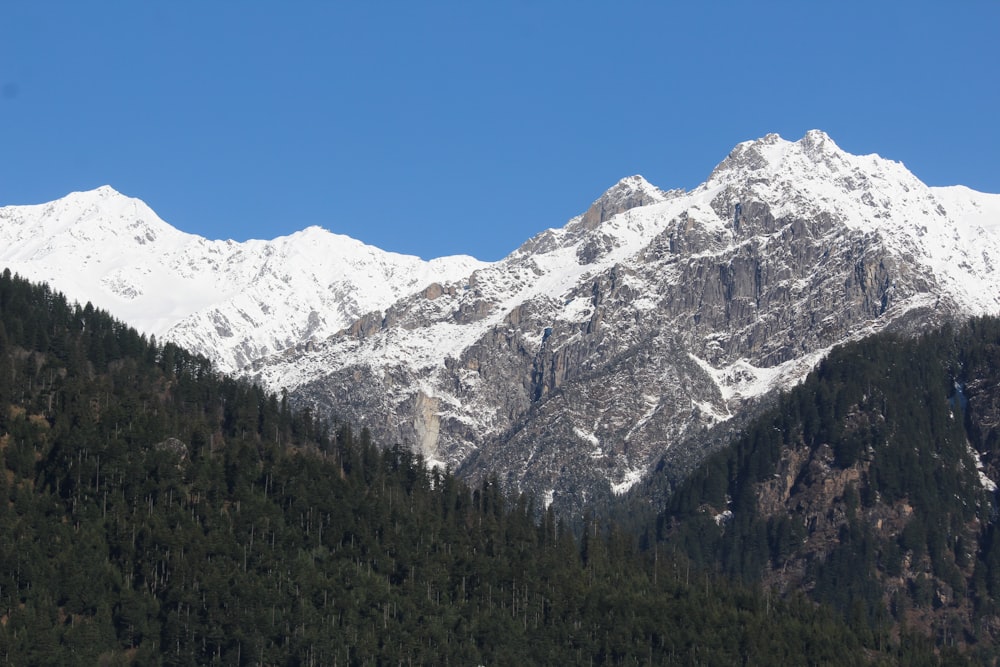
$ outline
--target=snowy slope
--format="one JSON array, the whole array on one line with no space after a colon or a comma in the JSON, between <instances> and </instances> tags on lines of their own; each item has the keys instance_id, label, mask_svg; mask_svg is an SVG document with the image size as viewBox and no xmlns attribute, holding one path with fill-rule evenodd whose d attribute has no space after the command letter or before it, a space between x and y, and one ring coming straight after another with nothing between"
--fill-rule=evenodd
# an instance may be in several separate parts
<instances>
[{"instance_id":1,"label":"snowy slope","mask_svg":"<svg viewBox=\"0 0 1000 667\"><path fill-rule=\"evenodd\" d=\"M896 251L913 255L912 260L933 274L966 313L976 314L1000 312L1000 272L1000 195L979 193L963 187L931 188L924 185L901 164L872 155L855 156L842 152L824 132L811 131L799 142L788 142L773 134L759 141L740 144L702 186L689 193L659 191L639 176L627 177L608 192L615 193L628 186L660 194L655 202L619 213L601 224L599 230L580 233L585 215L575 218L563 228L547 230L498 263L478 269L473 276L475 300L489 305L485 316L471 323L453 319L450 301L418 304L408 315L430 326L389 328L376 340L335 342L348 347L337 363L360 363L378 367L407 364L415 368L442 368L446 359L456 358L521 304L538 300L552 302L552 321L578 322L590 317L593 309L588 295L568 298L581 283L617 265L642 262L639 255L683 214L687 223L717 237L707 252L722 256L748 241L734 229L730 211L719 212L719 202L771 201L771 216L832 216L849 229L876 235ZM315 376L330 360L326 350L303 356L298 363L269 368L263 376L275 386L295 387ZM543 332L521 332L538 345ZM649 294L645 306L652 310L657 301ZM753 393L765 393L770 384L766 382ZM470 286L464 285L458 296L467 297ZM583 261L589 252L594 261Z\"/></svg>"},{"instance_id":2,"label":"snowy slope","mask_svg":"<svg viewBox=\"0 0 1000 667\"><path fill-rule=\"evenodd\" d=\"M370 427L379 442L408 444L431 461L449 464L474 481L488 474L564 507L578 506L596 493L624 492L655 466L678 475L699 459L716 430L737 424L774 390L795 384L837 343L883 329L919 330L947 319L1000 311L1000 197L960 187L928 188L896 161L844 153L824 132L812 131L794 143L773 135L737 145L700 186L689 192L659 189L638 175L623 179L563 227L543 231L500 262L487 264L465 256L424 261L388 253L314 227L274 241L221 242L177 232L140 202L104 188L40 206L0 208L0 263L82 300L90 300L138 327L206 354L276 390L287 387L294 399Z\"/></svg>"},{"instance_id":3,"label":"snowy slope","mask_svg":"<svg viewBox=\"0 0 1000 667\"><path fill-rule=\"evenodd\" d=\"M1000 260L1000 195L979 193L965 187L933 188L925 185L901 164L875 155L855 156L844 152L824 133L815 129L793 144L773 134L758 141L741 143L714 172L702 190L719 191L728 189L741 196L771 202L773 215L831 215L853 229L877 234L898 251L914 253L914 260L930 269L969 313L996 312L1000 306L1000 293L986 288L996 283L996 265Z\"/></svg>"},{"instance_id":4,"label":"snowy slope","mask_svg":"<svg viewBox=\"0 0 1000 667\"><path fill-rule=\"evenodd\" d=\"M695 442L705 430L729 420L776 388L796 383L834 344L888 327L915 329L943 318L1000 311L1000 277L994 264L1000 255L1000 197L960 188L928 188L896 161L844 153L823 132L813 131L796 143L773 135L737 146L701 186L690 192L659 190L640 177L625 178L567 226L542 232L508 257L434 293L413 295L305 352L257 361L252 376L273 387L289 387L302 399L367 424L382 440L408 443L430 460L451 464L473 478L495 472L515 486L552 499L604 483L618 493L636 482L662 456L688 456L675 444Z\"/></svg>"},{"instance_id":5,"label":"snowy slope","mask_svg":"<svg viewBox=\"0 0 1000 667\"><path fill-rule=\"evenodd\" d=\"M455 279L484 264L470 257L449 257L428 261L384 251L316 227L269 241L214 241L178 231L160 219L147 205L105 186L93 191L74 193L58 201L36 206L11 206L0 208L0 264L33 280L44 281L81 303L89 300L145 332L212 357L223 370L234 371L253 359L333 334L366 312L383 307L430 282Z\"/></svg>"}]
</instances>

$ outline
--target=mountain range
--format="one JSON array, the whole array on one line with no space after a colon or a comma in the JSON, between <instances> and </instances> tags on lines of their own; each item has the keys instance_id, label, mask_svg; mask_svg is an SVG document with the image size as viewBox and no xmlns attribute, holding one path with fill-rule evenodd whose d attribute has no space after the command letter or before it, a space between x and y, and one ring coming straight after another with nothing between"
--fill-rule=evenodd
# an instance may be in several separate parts
<instances>
[{"instance_id":1,"label":"mountain range","mask_svg":"<svg viewBox=\"0 0 1000 667\"><path fill-rule=\"evenodd\" d=\"M494 475L509 489L525 491L561 508L574 508L603 495L625 492L656 468L677 481L718 442L783 390L799 382L834 346L881 330L916 331L950 320L1000 312L1000 195L925 185L901 164L875 155L848 155L821 131L811 131L794 143L772 135L737 145L700 186L690 191L657 189L639 175L623 179L562 227L542 231L500 262L488 263L462 256L426 260L385 252L315 227L271 241L213 241L180 232L159 219L146 205L106 187L40 205L0 207L0 263L33 280L47 282L73 299L92 302L148 333L206 355L224 371L248 377L322 413L369 429L378 443L400 443L476 482Z\"/></svg>"},{"instance_id":2,"label":"mountain range","mask_svg":"<svg viewBox=\"0 0 1000 667\"><path fill-rule=\"evenodd\" d=\"M144 203L105 186L92 191L74 193L45 205L0 207L0 262L28 278L49 283L72 299L102 307L142 331L209 356L224 372L234 373L253 360L311 340L320 340L340 330L367 312L384 307L433 281L456 280L485 264L470 257L450 257L429 261L384 251L315 226L271 241L252 240L244 242L210 240L178 230L163 221Z\"/></svg>"}]
</instances>

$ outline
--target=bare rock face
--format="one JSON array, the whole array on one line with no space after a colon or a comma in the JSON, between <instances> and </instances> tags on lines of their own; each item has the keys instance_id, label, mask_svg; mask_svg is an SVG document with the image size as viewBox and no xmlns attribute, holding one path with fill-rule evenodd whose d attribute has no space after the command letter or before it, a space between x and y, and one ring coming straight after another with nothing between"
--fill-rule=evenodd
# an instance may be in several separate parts
<instances>
[{"instance_id":1,"label":"bare rock face","mask_svg":"<svg viewBox=\"0 0 1000 667\"><path fill-rule=\"evenodd\" d=\"M595 229L602 223L615 216L631 209L661 202L680 193L680 191L664 192L648 183L642 176L635 175L623 179L605 193L589 207L580 220L580 227L585 230L590 231Z\"/></svg>"},{"instance_id":2,"label":"bare rock face","mask_svg":"<svg viewBox=\"0 0 1000 667\"><path fill-rule=\"evenodd\" d=\"M905 304L931 289L924 275L898 263L876 237L835 230L826 220L771 219L765 204L751 205L747 225L770 230L713 254L712 242L684 232L683 222L667 232L689 253L668 255L650 264L616 265L578 288L571 298L588 300L590 306L577 323L557 323L531 357L530 408L503 435L487 442L459 469L473 480L495 473L512 485L571 499L575 505L607 488L601 480L611 480L611 490L623 490L663 454L679 476L701 457L689 455L691 450L701 451L707 430L751 407L761 369L779 369L808 358L870 326L906 325ZM944 313L954 306L941 304Z\"/></svg>"},{"instance_id":3,"label":"bare rock face","mask_svg":"<svg viewBox=\"0 0 1000 667\"><path fill-rule=\"evenodd\" d=\"M794 143L773 135L737 145L697 189L661 191L637 175L621 180L563 227L545 230L500 262L484 263L465 256L425 260L387 253L315 227L268 243L210 241L174 230L140 202L103 188L36 207L0 207L0 258L27 278L46 281L81 302L91 301L147 332L213 358L226 371L241 373L323 414L369 428L378 443L408 445L433 464L451 466L473 481L495 474L509 486L565 508L576 508L597 496L623 492L656 467L677 480L776 391L796 383L836 344L886 328L911 331L974 314L1000 312L1000 197L960 188L928 188L895 161L843 153L827 135L813 130ZM966 394L981 403L984 389L972 384Z\"/></svg>"},{"instance_id":4,"label":"bare rock face","mask_svg":"<svg viewBox=\"0 0 1000 667\"><path fill-rule=\"evenodd\" d=\"M297 400L369 428L379 442L408 444L430 461L450 466L472 481L495 475L507 485L569 510L601 495L624 492L656 466L680 476L703 456L722 428L736 426L774 391L798 382L833 345L883 329L915 330L953 318L1000 308L1000 279L989 258L1000 257L1000 241L987 223L1000 204L986 194L975 205L956 200L957 193L927 188L896 162L845 154L823 133L812 132L795 144L773 135L738 146L701 187L689 193L657 190L638 176L623 180L563 228L544 231L501 262L481 268L464 280L435 284L355 323L306 354L258 361L253 376L270 387L288 387ZM947 208L980 211L979 218L949 215Z\"/></svg>"}]
</instances>

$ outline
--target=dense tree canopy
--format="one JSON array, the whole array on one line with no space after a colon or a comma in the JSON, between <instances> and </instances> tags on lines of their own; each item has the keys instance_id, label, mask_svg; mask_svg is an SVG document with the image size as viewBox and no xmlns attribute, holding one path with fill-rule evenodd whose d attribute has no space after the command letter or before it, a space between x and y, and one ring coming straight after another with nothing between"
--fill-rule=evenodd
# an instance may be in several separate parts
<instances>
[{"instance_id":1,"label":"dense tree canopy","mask_svg":"<svg viewBox=\"0 0 1000 667\"><path fill-rule=\"evenodd\" d=\"M0 279L0 655L3 664L196 664L269 665L462 664L935 664L938 660L919 639L880 644L827 609L794 594L781 601L753 583L734 583L668 542L643 544L620 529L602 527L589 515L579 539L527 499L505 497L494 479L473 490L446 471L428 470L421 458L398 446L379 448L344 424L325 424L259 388L218 375L207 360L144 337L88 305L81 307L5 272ZM713 501L733 489L730 480L702 484ZM735 460L763 474L765 462L744 460Z\"/></svg>"},{"instance_id":2,"label":"dense tree canopy","mask_svg":"<svg viewBox=\"0 0 1000 667\"><path fill-rule=\"evenodd\" d=\"M888 641L906 627L921 628L942 647L959 647L985 661L996 661L1000 624L1000 548L997 537L997 502L993 487L979 477L982 466L995 480L1000 472L997 427L1000 410L1000 321L981 317L957 329L949 327L914 338L882 334L835 349L801 385L785 395L732 444L707 460L673 495L651 531L701 565L749 583L767 580L786 590L807 591L812 599L832 605L867 642Z\"/></svg>"}]
</instances>

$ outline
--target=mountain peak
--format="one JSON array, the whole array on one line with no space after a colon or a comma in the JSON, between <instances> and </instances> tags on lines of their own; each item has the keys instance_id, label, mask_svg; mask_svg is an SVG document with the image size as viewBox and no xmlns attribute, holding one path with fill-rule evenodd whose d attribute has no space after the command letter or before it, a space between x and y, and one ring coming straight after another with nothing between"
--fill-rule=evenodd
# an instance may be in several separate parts
<instances>
[{"instance_id":1,"label":"mountain peak","mask_svg":"<svg viewBox=\"0 0 1000 667\"><path fill-rule=\"evenodd\" d=\"M73 200L0 211L0 259L17 271L124 317L151 334L214 357L226 370L243 372L270 389L286 388L301 405L370 428L376 440L409 444L429 460L446 462L472 481L499 470L509 485L575 510L592 488L620 492L662 461L665 470L681 471L716 434L738 426L743 409L765 403L770 390L797 382L831 347L863 332L921 326L958 314L998 312L1000 286L1000 203L967 190L930 190L895 161L845 153L822 131L810 131L793 143L774 133L736 146L709 181L690 192L663 192L637 174L620 180L562 228L543 231L505 259L488 265L462 258L431 263L387 253L312 227L274 242L212 242L162 229L141 203L103 188Z\"/></svg>"},{"instance_id":2,"label":"mountain peak","mask_svg":"<svg viewBox=\"0 0 1000 667\"><path fill-rule=\"evenodd\" d=\"M828 143L837 149L837 147L827 133L818 129L814 129L808 131L798 143L804 146L811 147L809 146L821 147Z\"/></svg>"},{"instance_id":3,"label":"mountain peak","mask_svg":"<svg viewBox=\"0 0 1000 667\"><path fill-rule=\"evenodd\" d=\"M704 187L730 186L741 190L752 189L762 200L774 202L787 200L792 194L791 189L810 199L838 197L850 192L855 200L873 188L884 190L879 199L889 199L916 189L926 188L901 163L875 155L855 155L845 152L822 130L810 130L800 140L792 142L770 133L763 138L738 144L713 171Z\"/></svg>"},{"instance_id":4,"label":"mountain peak","mask_svg":"<svg viewBox=\"0 0 1000 667\"><path fill-rule=\"evenodd\" d=\"M89 201L96 200L128 199L130 198L108 185L102 185L93 189L73 192L67 195L64 199Z\"/></svg>"},{"instance_id":5,"label":"mountain peak","mask_svg":"<svg viewBox=\"0 0 1000 667\"><path fill-rule=\"evenodd\" d=\"M651 200L662 201L668 197L668 193L666 193L650 183L641 175L636 174L621 179L604 193L599 200L619 200L625 198L640 196Z\"/></svg>"},{"instance_id":6,"label":"mountain peak","mask_svg":"<svg viewBox=\"0 0 1000 667\"><path fill-rule=\"evenodd\" d=\"M640 174L630 175L619 180L609 191L616 189L623 188L634 190L658 190L651 184Z\"/></svg>"},{"instance_id":7,"label":"mountain peak","mask_svg":"<svg viewBox=\"0 0 1000 667\"><path fill-rule=\"evenodd\" d=\"M91 191L93 193L103 197L113 196L117 195L122 197L122 193L119 192L110 185L105 184Z\"/></svg>"},{"instance_id":8,"label":"mountain peak","mask_svg":"<svg viewBox=\"0 0 1000 667\"><path fill-rule=\"evenodd\" d=\"M633 175L621 179L598 198L583 215L581 222L584 229L592 229L609 218L633 208L658 203L666 200L677 194L677 191L665 192L652 185L642 175Z\"/></svg>"},{"instance_id":9,"label":"mountain peak","mask_svg":"<svg viewBox=\"0 0 1000 667\"><path fill-rule=\"evenodd\" d=\"M716 168L710 176L709 182L723 180L727 174L734 174L740 177L746 177L754 172L774 173L792 168L798 170L811 165L825 164L830 167L831 162L842 162L846 155L824 131L814 129L809 131L796 143L784 139L776 133L770 133L759 139L738 144Z\"/></svg>"}]
</instances>

